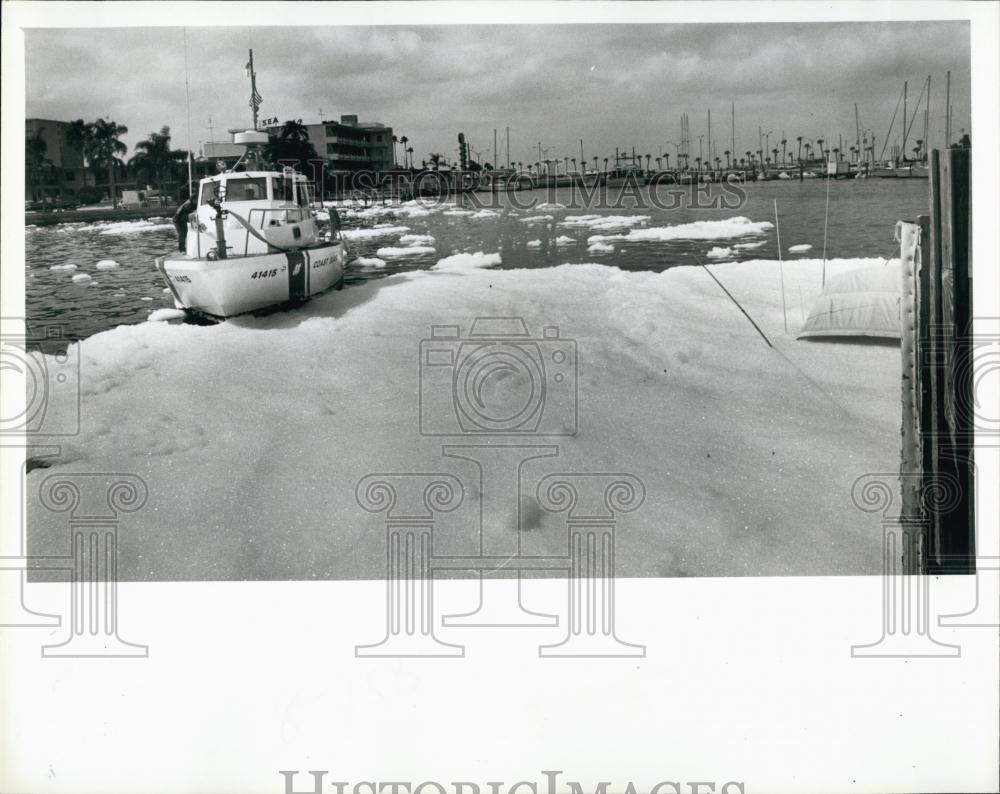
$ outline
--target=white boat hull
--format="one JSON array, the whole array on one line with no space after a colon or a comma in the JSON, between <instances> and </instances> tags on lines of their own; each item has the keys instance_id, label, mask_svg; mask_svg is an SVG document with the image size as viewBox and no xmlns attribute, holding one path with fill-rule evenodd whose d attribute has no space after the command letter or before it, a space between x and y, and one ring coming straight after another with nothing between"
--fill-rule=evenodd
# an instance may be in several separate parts
<instances>
[{"instance_id":1,"label":"white boat hull","mask_svg":"<svg viewBox=\"0 0 1000 794\"><path fill-rule=\"evenodd\" d=\"M216 259L196 258L179 255L157 259L157 265L171 291L177 308L191 310L217 317L229 317L292 301L303 300L335 286L343 279L347 247L342 240L327 243L295 251Z\"/></svg>"}]
</instances>

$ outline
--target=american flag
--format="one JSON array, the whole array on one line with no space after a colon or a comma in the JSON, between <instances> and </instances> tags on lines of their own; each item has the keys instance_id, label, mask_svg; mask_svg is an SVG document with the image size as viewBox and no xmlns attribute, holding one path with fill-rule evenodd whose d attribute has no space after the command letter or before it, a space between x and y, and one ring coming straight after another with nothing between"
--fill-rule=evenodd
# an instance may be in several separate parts
<instances>
[{"instance_id":1,"label":"american flag","mask_svg":"<svg viewBox=\"0 0 1000 794\"><path fill-rule=\"evenodd\" d=\"M255 85L252 90L252 94L249 103L250 108L255 112L258 110L262 102L262 97L257 91Z\"/></svg>"}]
</instances>

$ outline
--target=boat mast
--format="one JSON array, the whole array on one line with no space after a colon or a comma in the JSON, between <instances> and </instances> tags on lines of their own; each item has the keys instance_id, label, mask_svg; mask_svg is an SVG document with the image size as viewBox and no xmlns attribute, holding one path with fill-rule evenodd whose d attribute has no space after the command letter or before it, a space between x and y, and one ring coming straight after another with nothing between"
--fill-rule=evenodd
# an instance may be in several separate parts
<instances>
[{"instance_id":1,"label":"boat mast","mask_svg":"<svg viewBox=\"0 0 1000 794\"><path fill-rule=\"evenodd\" d=\"M907 121L907 82L904 80L903 103L903 132L901 152L901 160L905 163L906 155Z\"/></svg>"},{"instance_id":2,"label":"boat mast","mask_svg":"<svg viewBox=\"0 0 1000 794\"><path fill-rule=\"evenodd\" d=\"M924 122L923 147L922 154L925 162L929 161L928 153L930 148L929 143L930 126L929 128L930 109L931 75L928 75L927 82L927 97L925 107Z\"/></svg>"},{"instance_id":3,"label":"boat mast","mask_svg":"<svg viewBox=\"0 0 1000 794\"><path fill-rule=\"evenodd\" d=\"M946 74L946 100L945 104L946 118L946 123L945 132L946 138L945 149L950 148L951 130L951 116L950 93L950 69Z\"/></svg>"}]
</instances>

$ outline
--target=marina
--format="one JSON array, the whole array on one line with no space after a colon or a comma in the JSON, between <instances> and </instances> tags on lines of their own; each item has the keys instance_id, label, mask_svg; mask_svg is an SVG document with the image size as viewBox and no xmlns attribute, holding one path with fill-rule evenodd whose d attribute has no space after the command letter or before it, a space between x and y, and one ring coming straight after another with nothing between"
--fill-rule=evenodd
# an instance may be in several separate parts
<instances>
[{"instance_id":1,"label":"marina","mask_svg":"<svg viewBox=\"0 0 1000 794\"><path fill-rule=\"evenodd\" d=\"M4 143L0 590L0 692L8 731L0 733L0 790L63 794L81 791L399 794L619 794L996 790L1000 525L991 481L1000 469L1000 307L996 307L996 89L998 7L985 3L874 4L614 2L69 4L3 3Z\"/></svg>"}]
</instances>

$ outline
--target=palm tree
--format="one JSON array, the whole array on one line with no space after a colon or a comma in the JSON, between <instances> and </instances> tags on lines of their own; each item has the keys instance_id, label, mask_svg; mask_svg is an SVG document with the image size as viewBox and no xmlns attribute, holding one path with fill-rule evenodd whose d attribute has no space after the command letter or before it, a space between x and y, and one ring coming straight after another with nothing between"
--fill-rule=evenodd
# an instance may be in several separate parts
<instances>
[{"instance_id":1,"label":"palm tree","mask_svg":"<svg viewBox=\"0 0 1000 794\"><path fill-rule=\"evenodd\" d=\"M577 169L577 161L575 157L571 158L571 160L573 165L574 173Z\"/></svg>"},{"instance_id":2,"label":"palm tree","mask_svg":"<svg viewBox=\"0 0 1000 794\"><path fill-rule=\"evenodd\" d=\"M714 161L716 167L716 171L719 171L721 166L721 158L717 156L716 156Z\"/></svg>"},{"instance_id":3,"label":"palm tree","mask_svg":"<svg viewBox=\"0 0 1000 794\"><path fill-rule=\"evenodd\" d=\"M802 136L797 136L796 140L798 144L798 154L797 158L800 163L802 159L801 157L802 143Z\"/></svg>"},{"instance_id":4,"label":"palm tree","mask_svg":"<svg viewBox=\"0 0 1000 794\"><path fill-rule=\"evenodd\" d=\"M429 156L429 162L433 170L439 170L439 168L443 163L444 159L442 155L438 153L430 153Z\"/></svg>"},{"instance_id":5,"label":"palm tree","mask_svg":"<svg viewBox=\"0 0 1000 794\"><path fill-rule=\"evenodd\" d=\"M781 142L782 148L782 163L785 163L787 160L787 154L786 149L787 139L782 138Z\"/></svg>"},{"instance_id":6,"label":"palm tree","mask_svg":"<svg viewBox=\"0 0 1000 794\"><path fill-rule=\"evenodd\" d=\"M603 161L604 163L604 169L605 173L607 172L608 162L609 162L609 158L605 157Z\"/></svg>"},{"instance_id":7,"label":"palm tree","mask_svg":"<svg viewBox=\"0 0 1000 794\"><path fill-rule=\"evenodd\" d=\"M594 156L593 158L594 164L594 172L596 173L598 170L598 164L599 160L598 156Z\"/></svg>"},{"instance_id":8,"label":"palm tree","mask_svg":"<svg viewBox=\"0 0 1000 794\"><path fill-rule=\"evenodd\" d=\"M397 164L396 147L399 141L399 137L393 134L392 139L393 148L392 146L393 156L393 160L394 168Z\"/></svg>"},{"instance_id":9,"label":"palm tree","mask_svg":"<svg viewBox=\"0 0 1000 794\"><path fill-rule=\"evenodd\" d=\"M808 142L804 144L806 151L806 161L808 162L811 158L811 151L812 145ZM800 159L801 161L801 156Z\"/></svg>"},{"instance_id":10,"label":"palm tree","mask_svg":"<svg viewBox=\"0 0 1000 794\"><path fill-rule=\"evenodd\" d=\"M413 157L414 147L408 147L405 151L408 156L409 160L409 166L412 170L413 166ZM405 136L401 141L406 141Z\"/></svg>"},{"instance_id":11,"label":"palm tree","mask_svg":"<svg viewBox=\"0 0 1000 794\"><path fill-rule=\"evenodd\" d=\"M730 158L731 152L730 150L726 150L725 149L724 154L726 156L727 166L727 170L731 167L731 163Z\"/></svg>"},{"instance_id":12,"label":"palm tree","mask_svg":"<svg viewBox=\"0 0 1000 794\"><path fill-rule=\"evenodd\" d=\"M666 170L669 170L670 166L669 165L669 153L665 153L664 155L666 166Z\"/></svg>"},{"instance_id":13,"label":"palm tree","mask_svg":"<svg viewBox=\"0 0 1000 794\"><path fill-rule=\"evenodd\" d=\"M40 200L44 190L44 172L51 162L45 155L47 151L47 144L43 138L40 129L25 139L25 161L26 183L33 185L32 196L35 201Z\"/></svg>"},{"instance_id":14,"label":"palm tree","mask_svg":"<svg viewBox=\"0 0 1000 794\"><path fill-rule=\"evenodd\" d=\"M819 152L822 153L823 151L823 143L824 139L822 138L816 138L816 143L818 147Z\"/></svg>"},{"instance_id":15,"label":"palm tree","mask_svg":"<svg viewBox=\"0 0 1000 794\"><path fill-rule=\"evenodd\" d=\"M696 170L701 170L701 165L702 159L701 157L697 157L695 158L696 166Z\"/></svg>"},{"instance_id":16,"label":"palm tree","mask_svg":"<svg viewBox=\"0 0 1000 794\"><path fill-rule=\"evenodd\" d=\"M84 121L83 119L78 119L69 123L66 133L66 136L69 146L79 153L83 161L85 169L89 165L88 160L89 152L91 145L93 125ZM84 172L84 182L87 183L86 170Z\"/></svg>"},{"instance_id":17,"label":"palm tree","mask_svg":"<svg viewBox=\"0 0 1000 794\"><path fill-rule=\"evenodd\" d=\"M649 168L651 156L648 152L645 156L646 162L646 169L647 173L649 172Z\"/></svg>"},{"instance_id":18,"label":"palm tree","mask_svg":"<svg viewBox=\"0 0 1000 794\"><path fill-rule=\"evenodd\" d=\"M91 150L88 157L94 165L107 167L108 171L110 197L114 205L116 199L115 176L115 168L122 163L119 156L127 153L127 147L118 137L128 132L128 128L109 119L97 119L92 126Z\"/></svg>"},{"instance_id":19,"label":"palm tree","mask_svg":"<svg viewBox=\"0 0 1000 794\"><path fill-rule=\"evenodd\" d=\"M399 140L403 147L404 157L404 167L408 166L407 165L407 150L406 146L409 140L407 136L402 136Z\"/></svg>"},{"instance_id":20,"label":"palm tree","mask_svg":"<svg viewBox=\"0 0 1000 794\"><path fill-rule=\"evenodd\" d=\"M181 150L171 150L170 145L171 136L169 126L163 126L159 133L151 133L146 140L141 141L135 145L136 153L129 161L129 165L138 171L143 172L152 179L153 184L162 191L165 179L176 166L185 161L188 152Z\"/></svg>"},{"instance_id":21,"label":"palm tree","mask_svg":"<svg viewBox=\"0 0 1000 794\"><path fill-rule=\"evenodd\" d=\"M657 163L658 168L657 169L658 171L662 170L662 156L660 157L654 158Z\"/></svg>"},{"instance_id":22,"label":"palm tree","mask_svg":"<svg viewBox=\"0 0 1000 794\"><path fill-rule=\"evenodd\" d=\"M307 141L309 138L308 128L299 121L291 120L286 120L280 130L278 136L280 140Z\"/></svg>"}]
</instances>

